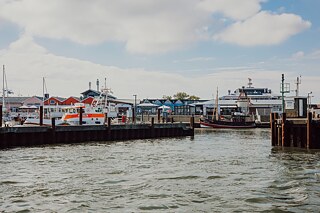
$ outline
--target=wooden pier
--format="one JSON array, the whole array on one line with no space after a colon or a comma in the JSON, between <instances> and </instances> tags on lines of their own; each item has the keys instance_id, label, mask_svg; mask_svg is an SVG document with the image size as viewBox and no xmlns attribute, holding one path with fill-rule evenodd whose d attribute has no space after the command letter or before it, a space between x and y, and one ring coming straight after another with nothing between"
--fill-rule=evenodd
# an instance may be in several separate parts
<instances>
[{"instance_id":1,"label":"wooden pier","mask_svg":"<svg viewBox=\"0 0 320 213\"><path fill-rule=\"evenodd\" d=\"M281 117L276 113L271 113L270 117L271 139L272 146L287 147L292 147L312 149L320 149L320 119L313 119L313 115L310 111L307 115L307 118L287 118L284 112Z\"/></svg>"},{"instance_id":2,"label":"wooden pier","mask_svg":"<svg viewBox=\"0 0 320 213\"><path fill-rule=\"evenodd\" d=\"M0 127L0 149L3 149L15 147L25 147L52 144L66 144L86 142L103 141L133 140L136 139L145 139L169 137L194 136L194 118L190 117L190 123L154 123L154 118L150 124L119 124L111 125L110 118L108 121L108 125L101 125L87 126L83 125L75 126L58 126L52 125L52 127L43 126L27 127Z\"/></svg>"}]
</instances>

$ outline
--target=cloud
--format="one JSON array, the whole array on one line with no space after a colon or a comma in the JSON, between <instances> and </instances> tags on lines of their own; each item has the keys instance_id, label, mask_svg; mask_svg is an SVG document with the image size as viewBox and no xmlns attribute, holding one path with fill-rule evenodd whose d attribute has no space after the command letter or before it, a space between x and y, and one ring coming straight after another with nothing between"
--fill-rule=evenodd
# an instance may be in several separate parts
<instances>
[{"instance_id":1,"label":"cloud","mask_svg":"<svg viewBox=\"0 0 320 213\"><path fill-rule=\"evenodd\" d=\"M274 15L261 11L261 3L266 0L241 0L241 5L238 0L133 0L93 0L89 1L81 0L57 0L53 1L33 0L8 0L0 2L0 19L7 20L20 26L27 35L49 38L69 40L84 45L100 44L104 42L122 42L128 52L143 54L163 53L180 49L184 49L199 41L207 40L215 34L215 38L222 41L244 45L277 44L309 27L310 23L302 20L299 16L291 14ZM216 34L221 27L225 29L220 34ZM221 26L220 19L228 20ZM225 25L231 22L231 26Z\"/></svg>"},{"instance_id":2,"label":"cloud","mask_svg":"<svg viewBox=\"0 0 320 213\"><path fill-rule=\"evenodd\" d=\"M112 1L96 0L91 1L75 0L58 0L46 2L39 0L21 0L19 1L6 1L6 3L0 3L0 16L24 28L26 32L31 35L56 39L67 39L85 45L98 44L103 42L114 41L125 43L127 50L136 53L145 53L164 52L184 47L188 43L196 42L202 35L203 28L207 23L209 15L200 10L195 10L194 7L197 1L193 0L177 0L173 1L169 0L116 0Z\"/></svg>"},{"instance_id":3,"label":"cloud","mask_svg":"<svg viewBox=\"0 0 320 213\"><path fill-rule=\"evenodd\" d=\"M281 74L285 72L286 82L292 80L292 86L294 80L298 74L293 72L289 73L282 70L266 70L252 66L224 67L220 67L212 69L212 74L206 74L193 76L140 69L124 69L112 66L105 66L86 61L70 58L58 56L50 53L44 48L33 41L32 37L23 35L21 39L11 44L8 49L1 50L0 61L6 65L8 87L15 92L15 95L42 95L42 77L45 77L48 91L51 96L60 96L64 97L73 96L80 96L80 93L88 89L90 80L94 85L96 79L100 79L100 85L104 85L103 80L107 77L107 86L112 88L114 95L120 98L133 98L132 94L138 94L138 99L149 98L160 98L164 95L172 95L180 91L185 91L186 93L198 96L204 99L209 99L213 97L214 90L218 86L221 95L227 94L227 90L234 90L239 87L246 86L248 77L252 78L255 87L268 87L272 89L274 93L279 93L279 87L281 79ZM315 96L313 100L318 101L320 92L318 88L319 76L308 75L310 76L303 76L303 83L301 86L301 93L302 95L312 91Z\"/></svg>"},{"instance_id":4,"label":"cloud","mask_svg":"<svg viewBox=\"0 0 320 213\"><path fill-rule=\"evenodd\" d=\"M260 3L265 1L263 0L241 0L241 3L239 3L239 0L203 0L199 3L198 7L208 11L211 13L220 13L224 15L226 17L236 20L243 20L248 18L254 15L259 12L261 8Z\"/></svg>"},{"instance_id":5,"label":"cloud","mask_svg":"<svg viewBox=\"0 0 320 213\"><path fill-rule=\"evenodd\" d=\"M281 14L279 15L270 13L265 11L262 11L257 14L243 21L240 21L233 24L226 29L219 33L214 36L214 40L215 39L230 43L234 43L238 45L245 46L267 45L271 45L278 44L284 41L290 37L307 29L311 26L311 22L302 20L302 18L296 15L292 14Z\"/></svg>"}]
</instances>

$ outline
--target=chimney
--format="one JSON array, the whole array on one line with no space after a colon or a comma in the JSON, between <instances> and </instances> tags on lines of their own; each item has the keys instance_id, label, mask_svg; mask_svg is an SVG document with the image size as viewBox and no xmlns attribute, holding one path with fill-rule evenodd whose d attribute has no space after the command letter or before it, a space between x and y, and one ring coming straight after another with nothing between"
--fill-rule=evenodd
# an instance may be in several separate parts
<instances>
[{"instance_id":1,"label":"chimney","mask_svg":"<svg viewBox=\"0 0 320 213\"><path fill-rule=\"evenodd\" d=\"M99 91L99 80L98 78L96 83L97 87L97 91Z\"/></svg>"},{"instance_id":2,"label":"chimney","mask_svg":"<svg viewBox=\"0 0 320 213\"><path fill-rule=\"evenodd\" d=\"M89 82L89 90L91 90L91 82Z\"/></svg>"}]
</instances>

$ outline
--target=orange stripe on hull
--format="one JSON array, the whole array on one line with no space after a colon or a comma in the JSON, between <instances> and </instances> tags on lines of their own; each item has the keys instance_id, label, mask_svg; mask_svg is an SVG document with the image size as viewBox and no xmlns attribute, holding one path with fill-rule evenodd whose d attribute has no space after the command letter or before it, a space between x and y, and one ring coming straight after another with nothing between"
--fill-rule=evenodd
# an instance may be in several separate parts
<instances>
[{"instance_id":1,"label":"orange stripe on hull","mask_svg":"<svg viewBox=\"0 0 320 213\"><path fill-rule=\"evenodd\" d=\"M84 113L83 116L83 118L104 118L105 116L105 115L101 113L97 114L93 113ZM64 120L72 119L77 118L79 118L79 114L67 114L64 116Z\"/></svg>"}]
</instances>

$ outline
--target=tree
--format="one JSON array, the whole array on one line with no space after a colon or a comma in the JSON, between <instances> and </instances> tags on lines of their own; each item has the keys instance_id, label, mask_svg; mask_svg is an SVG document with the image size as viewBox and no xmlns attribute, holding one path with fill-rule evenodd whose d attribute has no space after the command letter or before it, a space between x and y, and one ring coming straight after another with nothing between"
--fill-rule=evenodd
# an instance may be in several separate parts
<instances>
[{"instance_id":1,"label":"tree","mask_svg":"<svg viewBox=\"0 0 320 213\"><path fill-rule=\"evenodd\" d=\"M172 96L163 95L162 99L163 98L164 99L171 100L172 98Z\"/></svg>"},{"instance_id":2,"label":"tree","mask_svg":"<svg viewBox=\"0 0 320 213\"><path fill-rule=\"evenodd\" d=\"M174 98L179 100L188 99L189 97L189 95L187 93L183 92L178 92L174 95L173 96Z\"/></svg>"},{"instance_id":3,"label":"tree","mask_svg":"<svg viewBox=\"0 0 320 213\"><path fill-rule=\"evenodd\" d=\"M189 96L189 99L192 100L199 100L200 98L200 97L193 95Z\"/></svg>"},{"instance_id":4,"label":"tree","mask_svg":"<svg viewBox=\"0 0 320 213\"><path fill-rule=\"evenodd\" d=\"M175 99L182 100L187 100L185 99L192 100L199 100L200 98L200 97L193 95L189 95L185 92L177 92L177 93L173 95L174 100ZM163 97L163 99L172 100L172 96L163 95L162 99Z\"/></svg>"}]
</instances>

